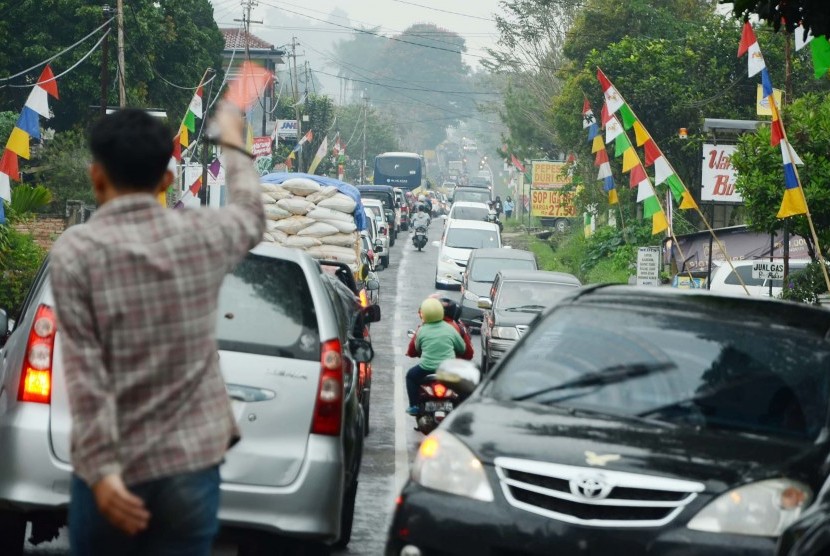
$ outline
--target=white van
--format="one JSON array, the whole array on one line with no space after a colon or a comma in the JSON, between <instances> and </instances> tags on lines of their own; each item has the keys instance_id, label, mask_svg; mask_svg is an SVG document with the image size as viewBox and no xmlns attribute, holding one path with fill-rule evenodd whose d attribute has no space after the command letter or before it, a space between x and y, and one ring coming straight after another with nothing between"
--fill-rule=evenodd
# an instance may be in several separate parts
<instances>
[{"instance_id":1,"label":"white van","mask_svg":"<svg viewBox=\"0 0 830 556\"><path fill-rule=\"evenodd\" d=\"M436 289L448 288L460 289L463 274L472 251L481 248L498 248L502 247L499 227L494 223L469 220L448 220L445 231L439 245L439 253L435 281Z\"/></svg>"},{"instance_id":2,"label":"white van","mask_svg":"<svg viewBox=\"0 0 830 556\"><path fill-rule=\"evenodd\" d=\"M747 295L738 277L742 279L750 295L770 297L770 284L772 288L772 298L779 298L783 289L783 284L781 280L773 280L754 278L752 271L753 264L760 261L766 262L770 259L760 259L756 260L733 261L734 272L728 263L722 263L712 273L710 291L738 295ZM789 265L790 273L802 270L812 261L808 259L791 259ZM773 262L783 262L780 258Z\"/></svg>"}]
</instances>

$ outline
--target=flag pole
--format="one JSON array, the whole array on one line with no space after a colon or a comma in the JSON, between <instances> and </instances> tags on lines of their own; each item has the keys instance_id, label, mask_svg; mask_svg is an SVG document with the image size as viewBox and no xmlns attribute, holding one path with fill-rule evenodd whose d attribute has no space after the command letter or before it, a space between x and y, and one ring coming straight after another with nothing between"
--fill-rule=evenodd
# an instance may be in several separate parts
<instances>
[{"instance_id":1,"label":"flag pole","mask_svg":"<svg viewBox=\"0 0 830 556\"><path fill-rule=\"evenodd\" d=\"M725 248L695 201L695 209L701 218L704 225L717 244L727 263L739 281L746 294L751 295L741 277L737 272ZM649 139L656 143L651 135L642 123L642 121L627 101L625 101L624 97L617 88L620 97L634 116L636 120L640 122ZM664 158L674 174L680 181L687 193L691 194L688 188L683 180L677 172L671 162L664 156ZM828 289L830 292L830 279L826 276L828 284ZM682 257L684 257L678 246L678 250ZM596 68L601 71L601 68ZM674 238L675 243L677 238ZM690 280L691 275L689 271Z\"/></svg>"}]
</instances>

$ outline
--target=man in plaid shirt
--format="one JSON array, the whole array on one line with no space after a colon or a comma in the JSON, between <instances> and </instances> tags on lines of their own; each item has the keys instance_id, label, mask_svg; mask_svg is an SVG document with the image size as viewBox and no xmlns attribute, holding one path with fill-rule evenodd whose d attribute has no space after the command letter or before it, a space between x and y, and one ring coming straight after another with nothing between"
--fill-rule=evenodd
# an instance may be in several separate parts
<instances>
[{"instance_id":1,"label":"man in plaid shirt","mask_svg":"<svg viewBox=\"0 0 830 556\"><path fill-rule=\"evenodd\" d=\"M171 133L162 123L140 110L122 110L100 120L90 132L91 182L100 207L87 224L68 229L54 245L51 256L51 274L73 423L71 449L74 470L69 517L72 553L78 555L208 555L218 527L219 465L239 434L219 368L215 333L218 292L224 277L260 239L265 227L256 171L243 149L242 119L234 108L221 107L216 116L230 194L230 205L218 210L170 210L159 205L157 198L174 180L167 166L172 154Z\"/></svg>"}]
</instances>

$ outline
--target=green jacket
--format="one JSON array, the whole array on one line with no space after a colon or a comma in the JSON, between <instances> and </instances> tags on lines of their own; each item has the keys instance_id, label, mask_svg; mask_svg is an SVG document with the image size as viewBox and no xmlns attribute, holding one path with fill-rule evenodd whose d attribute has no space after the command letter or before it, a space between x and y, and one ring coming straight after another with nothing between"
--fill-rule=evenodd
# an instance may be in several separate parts
<instances>
[{"instance_id":1,"label":"green jacket","mask_svg":"<svg viewBox=\"0 0 830 556\"><path fill-rule=\"evenodd\" d=\"M420 366L425 370L430 371L436 370L443 361L453 358L465 352L465 345L461 336L453 326L443 321L432 323L426 323L421 326L417 333L415 344L416 348L421 354Z\"/></svg>"}]
</instances>

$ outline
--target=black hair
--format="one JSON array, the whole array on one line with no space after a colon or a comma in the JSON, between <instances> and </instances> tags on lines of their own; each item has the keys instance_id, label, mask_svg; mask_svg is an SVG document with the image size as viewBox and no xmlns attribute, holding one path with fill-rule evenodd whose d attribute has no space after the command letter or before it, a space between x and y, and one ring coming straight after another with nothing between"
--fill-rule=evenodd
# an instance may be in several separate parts
<instances>
[{"instance_id":1,"label":"black hair","mask_svg":"<svg viewBox=\"0 0 830 556\"><path fill-rule=\"evenodd\" d=\"M90 149L94 160L102 165L116 189L123 190L152 192L164 175L173 152L172 137L167 126L141 109L122 109L100 119L92 126L89 136Z\"/></svg>"}]
</instances>

